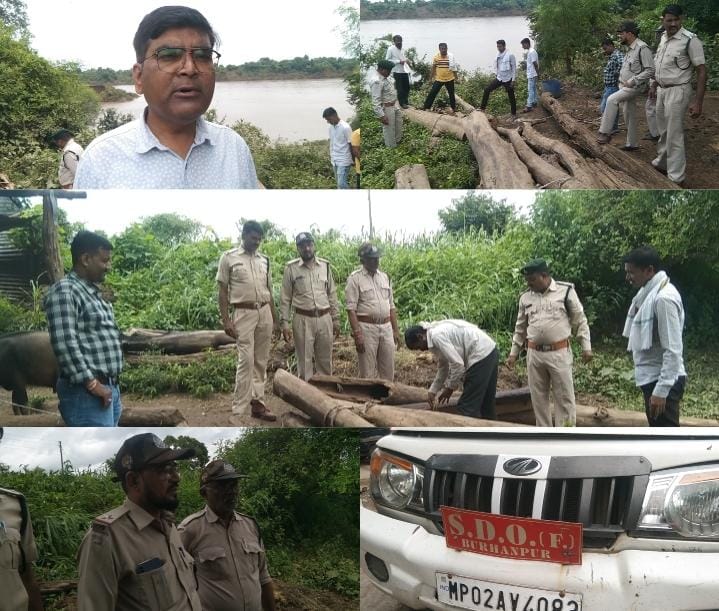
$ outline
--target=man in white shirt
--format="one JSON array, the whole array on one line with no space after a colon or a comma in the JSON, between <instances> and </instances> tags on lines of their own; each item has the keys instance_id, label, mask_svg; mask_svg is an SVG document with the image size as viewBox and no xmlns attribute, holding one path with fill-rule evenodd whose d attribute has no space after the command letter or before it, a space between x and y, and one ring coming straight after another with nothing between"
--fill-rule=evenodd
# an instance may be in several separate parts
<instances>
[{"instance_id":1,"label":"man in white shirt","mask_svg":"<svg viewBox=\"0 0 719 611\"><path fill-rule=\"evenodd\" d=\"M409 81L410 65L402 49L403 40L400 35L395 35L392 40L394 44L388 47L385 56L385 60L391 61L394 65L390 73L394 79L397 96L400 106L404 109L409 107L408 100L410 84Z\"/></svg>"},{"instance_id":2,"label":"man in white shirt","mask_svg":"<svg viewBox=\"0 0 719 611\"><path fill-rule=\"evenodd\" d=\"M526 105L522 112L525 113L529 112L538 105L537 86L537 82L539 74L538 55L536 49L531 48L531 42L529 38L524 38L521 42L523 49L527 50L526 63L526 70L528 85L528 95Z\"/></svg>"},{"instance_id":3,"label":"man in white shirt","mask_svg":"<svg viewBox=\"0 0 719 611\"><path fill-rule=\"evenodd\" d=\"M58 180L62 189L72 189L79 160L84 150L82 146L74 140L73 134L68 129L61 129L51 136L51 140L61 152L58 171Z\"/></svg>"},{"instance_id":4,"label":"man in white shirt","mask_svg":"<svg viewBox=\"0 0 719 611\"><path fill-rule=\"evenodd\" d=\"M463 390L456 407L460 413L467 416L488 419L495 419L495 400L499 355L495 341L475 325L463 320L449 319L409 327L405 332L405 342L407 347L412 350L430 351L438 358L439 366L436 376L428 392L428 402L433 410L447 401L462 382Z\"/></svg>"},{"instance_id":5,"label":"man in white shirt","mask_svg":"<svg viewBox=\"0 0 719 611\"><path fill-rule=\"evenodd\" d=\"M684 366L682 333L685 317L681 296L665 272L660 270L661 260L656 250L648 245L633 250L623 258L627 281L638 291L631 303L622 335L628 338L628 350L632 353L635 369L635 383L643 392L646 413L649 426L679 426L680 401L683 395L686 381L686 372Z\"/></svg>"},{"instance_id":6,"label":"man in white shirt","mask_svg":"<svg viewBox=\"0 0 719 611\"><path fill-rule=\"evenodd\" d=\"M348 178L350 169L354 162L353 153L351 143L352 130L349 124L339 118L336 110L332 107L329 107L324 110L322 115L329 125L330 151L330 156L336 179L337 189L349 189L349 183Z\"/></svg>"},{"instance_id":7,"label":"man in white shirt","mask_svg":"<svg viewBox=\"0 0 719 611\"><path fill-rule=\"evenodd\" d=\"M500 38L497 42L498 55L495 60L494 67L496 77L484 90L480 108L483 112L486 108L490 94L495 90L503 86L507 92L510 103L512 119L516 119L516 99L514 89L514 84L516 80L516 60L515 56L506 50L506 42Z\"/></svg>"}]
</instances>

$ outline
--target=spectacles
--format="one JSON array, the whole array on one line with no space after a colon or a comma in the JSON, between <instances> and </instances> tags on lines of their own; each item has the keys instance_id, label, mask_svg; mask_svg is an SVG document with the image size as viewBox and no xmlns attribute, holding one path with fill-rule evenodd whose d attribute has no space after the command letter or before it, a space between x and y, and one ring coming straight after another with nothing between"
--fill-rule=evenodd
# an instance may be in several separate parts
<instances>
[{"instance_id":1,"label":"spectacles","mask_svg":"<svg viewBox=\"0 0 719 611\"><path fill-rule=\"evenodd\" d=\"M157 50L149 56L145 57L141 63L153 57L157 60L158 70L169 73L174 73L178 71L184 63L186 53L190 54L198 72L203 73L214 72L219 63L221 54L214 50L209 48L185 48L165 47Z\"/></svg>"},{"instance_id":2,"label":"spectacles","mask_svg":"<svg viewBox=\"0 0 719 611\"><path fill-rule=\"evenodd\" d=\"M178 474L178 467L176 463L172 462L159 465L152 465L147 467L147 469L152 471L161 476L165 476L170 477Z\"/></svg>"}]
</instances>

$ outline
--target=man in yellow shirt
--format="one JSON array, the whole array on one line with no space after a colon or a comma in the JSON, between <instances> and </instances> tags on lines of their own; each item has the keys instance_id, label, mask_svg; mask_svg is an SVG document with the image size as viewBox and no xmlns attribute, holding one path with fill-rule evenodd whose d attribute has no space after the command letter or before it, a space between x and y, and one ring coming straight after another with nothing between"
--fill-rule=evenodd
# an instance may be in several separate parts
<instances>
[{"instance_id":1,"label":"man in yellow shirt","mask_svg":"<svg viewBox=\"0 0 719 611\"><path fill-rule=\"evenodd\" d=\"M356 188L361 188L361 178L360 155L360 142L361 144L360 127L352 132L350 143L355 166L356 180Z\"/></svg>"},{"instance_id":2,"label":"man in yellow shirt","mask_svg":"<svg viewBox=\"0 0 719 611\"><path fill-rule=\"evenodd\" d=\"M454 114L456 110L455 92L454 92L456 73L458 69L453 54L448 53L448 47L446 43L439 43L439 52L433 59L431 77L433 84L431 89L423 105L424 110L430 110L434 101L442 86L446 87L448 93L451 110L450 114Z\"/></svg>"}]
</instances>

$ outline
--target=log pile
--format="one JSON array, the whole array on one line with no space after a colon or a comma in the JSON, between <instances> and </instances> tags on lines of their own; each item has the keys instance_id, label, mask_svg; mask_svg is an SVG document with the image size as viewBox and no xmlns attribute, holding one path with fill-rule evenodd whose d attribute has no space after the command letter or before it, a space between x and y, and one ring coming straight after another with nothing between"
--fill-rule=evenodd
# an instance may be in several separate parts
<instances>
[{"instance_id":1,"label":"log pile","mask_svg":"<svg viewBox=\"0 0 719 611\"><path fill-rule=\"evenodd\" d=\"M410 164L399 168L395 172L395 189L430 189L431 187L425 166L421 164Z\"/></svg>"},{"instance_id":2,"label":"log pile","mask_svg":"<svg viewBox=\"0 0 719 611\"><path fill-rule=\"evenodd\" d=\"M171 407L155 407L151 408L123 408L119 422L119 426L138 427L142 428L163 426L168 427L186 425L186 420L178 409ZM59 413L49 411L45 414L36 413L29 415L6 415L2 417L2 426L17 427L52 427L65 426Z\"/></svg>"},{"instance_id":3,"label":"log pile","mask_svg":"<svg viewBox=\"0 0 719 611\"><path fill-rule=\"evenodd\" d=\"M679 187L647 163L611 144L596 143L597 134L572 116L558 101L545 92L541 98L542 107L571 140L571 145L540 134L532 125L537 121L517 121L517 127L502 127L492 118L460 99L457 101L467 116L451 116L418 109L402 110L406 119L422 125L431 131L433 136L446 135L469 142L478 165L480 178L478 188L507 188L636 189L675 189Z\"/></svg>"}]
</instances>

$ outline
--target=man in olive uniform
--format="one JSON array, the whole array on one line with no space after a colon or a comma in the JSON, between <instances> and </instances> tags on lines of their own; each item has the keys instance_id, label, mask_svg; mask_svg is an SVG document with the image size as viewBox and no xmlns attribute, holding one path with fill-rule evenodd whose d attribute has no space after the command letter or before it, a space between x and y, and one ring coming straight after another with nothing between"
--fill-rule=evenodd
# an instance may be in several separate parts
<instances>
[{"instance_id":1,"label":"man in olive uniform","mask_svg":"<svg viewBox=\"0 0 719 611\"><path fill-rule=\"evenodd\" d=\"M315 255L315 244L312 234L303 232L296 236L296 246L300 257L287 263L284 270L281 293L280 316L283 337L288 344L294 339L299 378L309 380L313 374L313 360L318 373L332 375L332 349L333 339L339 335L339 316L337 302L336 289L329 262ZM292 316L292 331L288 324Z\"/></svg>"},{"instance_id":2,"label":"man in olive uniform","mask_svg":"<svg viewBox=\"0 0 719 611\"><path fill-rule=\"evenodd\" d=\"M377 65L376 75L370 86L374 115L381 122L385 147L392 148L396 147L403 137L403 121L401 111L397 106L397 95L389 76L394 65L392 61L386 60L380 60Z\"/></svg>"},{"instance_id":3,"label":"man in olive uniform","mask_svg":"<svg viewBox=\"0 0 719 611\"><path fill-rule=\"evenodd\" d=\"M34 576L32 564L38 558L31 521L24 496L20 492L0 487L0 608L4 611L42 611L43 605L39 588ZM0 426L0 441L3 436L3 428Z\"/></svg>"},{"instance_id":4,"label":"man in olive uniform","mask_svg":"<svg viewBox=\"0 0 719 611\"><path fill-rule=\"evenodd\" d=\"M655 56L656 69L655 78L650 89L650 96L656 97L656 108L659 139L656 158L652 161L652 165L666 174L674 183L682 183L686 176L686 158L684 134L684 124L687 107L692 118L701 117L707 79L704 51L701 41L692 33L682 27L682 8L676 5L669 5L664 9L662 18L664 31ZM697 75L697 87L694 100L690 101L692 93L691 77L695 67Z\"/></svg>"},{"instance_id":5,"label":"man in olive uniform","mask_svg":"<svg viewBox=\"0 0 719 611\"><path fill-rule=\"evenodd\" d=\"M262 226L255 221L246 221L242 227L241 246L222 253L216 277L219 287L219 303L221 318L225 332L237 341L238 359L232 410L234 414L245 416L249 414L253 417L268 421L275 421L276 417L264 403L264 396L267 364L269 359L273 329L278 328L277 314L273 300L270 261L266 255L258 252L264 233Z\"/></svg>"},{"instance_id":6,"label":"man in olive uniform","mask_svg":"<svg viewBox=\"0 0 719 611\"><path fill-rule=\"evenodd\" d=\"M589 326L582 305L572 284L556 281L551 277L547 264L542 258L531 261L522 269L528 288L520 297L518 314L507 366L513 367L522 349L527 348L527 371L532 403L537 426L553 426L549 399L550 391L554 400L554 420L556 426L574 426L576 421L576 411L572 372L572 352L569 338L574 333L581 345L583 362L589 362L592 357Z\"/></svg>"},{"instance_id":7,"label":"man in olive uniform","mask_svg":"<svg viewBox=\"0 0 719 611\"><path fill-rule=\"evenodd\" d=\"M192 557L185 549L175 526L173 513L179 503L177 492L180 479L175 461L194 457L194 449L170 449L153 433L143 433L129 438L123 443L114 460L114 471L127 497L123 504L94 520L79 549L78 611L114 610L119 611L202 611Z\"/></svg>"},{"instance_id":8,"label":"man in olive uniform","mask_svg":"<svg viewBox=\"0 0 719 611\"><path fill-rule=\"evenodd\" d=\"M400 338L391 284L388 275L379 269L380 253L378 248L370 243L365 243L360 246L358 252L362 267L352 272L348 278L345 291L346 305L349 320L358 356L360 378L379 378L390 381L394 379L394 356L396 347L400 345Z\"/></svg>"},{"instance_id":9,"label":"man in olive uniform","mask_svg":"<svg viewBox=\"0 0 719 611\"><path fill-rule=\"evenodd\" d=\"M200 493L206 500L206 508L185 518L178 528L184 545L193 557L197 568L198 589L204 611L275 611L274 588L268 570L265 551L258 525L252 517L234 511L238 497L238 479L246 476L238 474L232 465L220 459L216 459L207 464L202 471L200 481Z\"/></svg>"}]
</instances>

